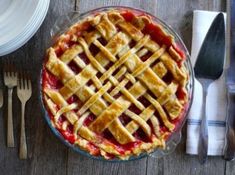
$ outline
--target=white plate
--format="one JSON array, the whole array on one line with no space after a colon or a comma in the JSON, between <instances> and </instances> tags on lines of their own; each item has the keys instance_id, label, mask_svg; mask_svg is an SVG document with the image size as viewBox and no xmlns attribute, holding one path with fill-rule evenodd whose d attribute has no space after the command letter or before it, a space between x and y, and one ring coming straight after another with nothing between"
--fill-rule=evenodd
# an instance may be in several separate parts
<instances>
[{"instance_id":1,"label":"white plate","mask_svg":"<svg viewBox=\"0 0 235 175\"><path fill-rule=\"evenodd\" d=\"M0 16L4 14L6 11L6 9L7 11L12 2L12 0L1 0L0 3Z\"/></svg>"},{"instance_id":2,"label":"white plate","mask_svg":"<svg viewBox=\"0 0 235 175\"><path fill-rule=\"evenodd\" d=\"M11 0L13 1L9 4L8 5L8 9L6 9L4 13L0 16L0 24L1 22L0 31L0 46L13 39L24 30L27 24L28 23L32 20L29 19L31 19L40 1L41 0L35 0L31 1L23 0L22 1L16 0ZM6 0L2 0L4 1Z\"/></svg>"},{"instance_id":3,"label":"white plate","mask_svg":"<svg viewBox=\"0 0 235 175\"><path fill-rule=\"evenodd\" d=\"M0 27L0 56L7 54L17 49L27 42L36 32L42 23L46 15L49 5L49 0L38 0L30 1L24 0L20 1L16 0L12 0L8 5L5 5L9 7L3 11L2 12L0 7L0 19L1 26ZM11 11L15 8L16 12ZM2 1L2 0L1 1L0 5L1 7Z\"/></svg>"}]
</instances>

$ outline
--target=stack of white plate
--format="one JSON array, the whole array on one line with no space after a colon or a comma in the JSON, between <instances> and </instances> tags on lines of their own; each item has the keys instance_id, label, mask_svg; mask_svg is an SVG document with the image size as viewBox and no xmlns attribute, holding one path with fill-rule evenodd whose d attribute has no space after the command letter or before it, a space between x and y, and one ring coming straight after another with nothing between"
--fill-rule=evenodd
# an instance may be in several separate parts
<instances>
[{"instance_id":1,"label":"stack of white plate","mask_svg":"<svg viewBox=\"0 0 235 175\"><path fill-rule=\"evenodd\" d=\"M0 0L0 56L5 55L14 51L26 43L36 32L42 23L46 15L49 5L50 0Z\"/></svg>"}]
</instances>

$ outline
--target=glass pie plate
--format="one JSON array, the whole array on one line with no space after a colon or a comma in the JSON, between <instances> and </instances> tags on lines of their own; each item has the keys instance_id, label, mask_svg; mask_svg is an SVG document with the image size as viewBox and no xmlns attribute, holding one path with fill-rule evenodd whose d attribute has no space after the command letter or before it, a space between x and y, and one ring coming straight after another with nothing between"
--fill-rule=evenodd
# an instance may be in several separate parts
<instances>
[{"instance_id":1,"label":"glass pie plate","mask_svg":"<svg viewBox=\"0 0 235 175\"><path fill-rule=\"evenodd\" d=\"M182 40L176 32L168 25L163 21L149 13L142 10L128 7L120 6L109 6L105 7L99 8L80 14L77 12L72 12L66 15L59 17L56 21L50 32L52 38L49 46L53 45L53 44L60 35L68 30L70 26L83 19L90 15L95 14L113 9L118 10L130 10L134 12L139 13L146 14L151 17L153 21L163 27L166 32L174 36L175 42L179 48L185 53L186 59L184 63L189 75L189 80L186 89L188 93L188 103L182 116L179 120L173 133L169 137L166 141L166 145L165 149L156 149L150 153L143 153L137 156L132 156L127 160L123 160L116 158L107 160L100 156L94 156L85 151L84 151L77 146L68 142L60 133L55 127L53 127L47 110L43 101L42 88L42 70L40 76L40 100L42 108L44 118L54 134L67 146L76 152L94 159L103 160L114 162L127 161L139 159L148 156L155 158L158 158L171 153L175 150L176 147L179 143L181 139L181 130L185 122L192 103L193 95L194 76L189 54Z\"/></svg>"}]
</instances>

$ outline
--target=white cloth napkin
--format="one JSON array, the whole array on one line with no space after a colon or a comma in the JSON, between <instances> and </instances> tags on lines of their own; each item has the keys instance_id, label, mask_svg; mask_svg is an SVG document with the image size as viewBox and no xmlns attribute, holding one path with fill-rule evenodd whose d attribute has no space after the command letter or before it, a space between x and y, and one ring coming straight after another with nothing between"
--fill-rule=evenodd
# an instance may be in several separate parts
<instances>
[{"instance_id":1,"label":"white cloth napkin","mask_svg":"<svg viewBox=\"0 0 235 175\"><path fill-rule=\"evenodd\" d=\"M208 89L208 95L206 101L206 112L208 119L208 138L209 136L208 145L208 155L222 155L223 153L225 137L225 127L226 107L227 101L226 94L225 77L223 72L221 77L210 85ZM199 133L201 118L200 114L202 106L202 87L200 83L195 79L194 98L191 109L189 113L187 124L187 134L186 149L186 153L191 154L198 154ZM194 67L198 53L207 32L213 20L218 13L219 12L212 12L195 10L193 14L193 33L191 55L191 60ZM224 15L226 19L226 14L224 14Z\"/></svg>"}]
</instances>

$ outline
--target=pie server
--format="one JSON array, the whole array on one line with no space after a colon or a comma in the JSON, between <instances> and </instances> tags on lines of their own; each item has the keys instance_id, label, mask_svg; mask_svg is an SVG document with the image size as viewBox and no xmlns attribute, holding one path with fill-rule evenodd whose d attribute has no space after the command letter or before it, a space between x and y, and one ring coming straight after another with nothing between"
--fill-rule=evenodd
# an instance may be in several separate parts
<instances>
[{"instance_id":1,"label":"pie server","mask_svg":"<svg viewBox=\"0 0 235 175\"><path fill-rule=\"evenodd\" d=\"M235 157L235 1L233 0L232 0L228 10L230 12L228 15L228 37L229 35L228 44L228 56L230 60L230 66L227 70L226 80L227 90L228 105L227 107L226 128L226 135L225 140L226 138L225 145L224 158L227 160L233 160Z\"/></svg>"},{"instance_id":2,"label":"pie server","mask_svg":"<svg viewBox=\"0 0 235 175\"><path fill-rule=\"evenodd\" d=\"M197 58L197 60L194 68L195 76L202 85L203 89L203 104L201 114L202 119L199 132L199 147L198 154L200 163L205 163L207 159L208 147L208 122L206 114L206 104L207 90L209 86L212 82L220 77L223 71L224 60L225 46L225 28L224 17L222 13L219 13L215 18L211 25L207 34L203 42Z\"/></svg>"}]
</instances>

